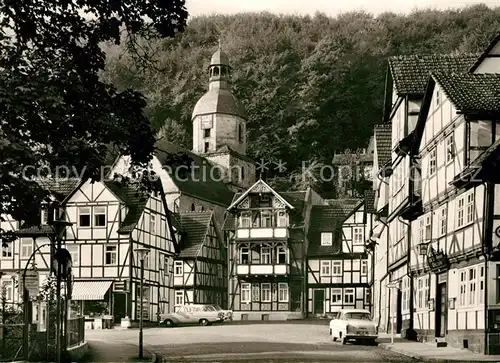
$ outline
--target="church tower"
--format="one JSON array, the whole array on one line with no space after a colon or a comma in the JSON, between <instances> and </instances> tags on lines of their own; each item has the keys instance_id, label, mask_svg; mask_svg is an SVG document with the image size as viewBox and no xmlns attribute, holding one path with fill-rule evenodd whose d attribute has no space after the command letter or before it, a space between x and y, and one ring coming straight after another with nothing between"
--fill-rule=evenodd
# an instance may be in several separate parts
<instances>
[{"instance_id":1,"label":"church tower","mask_svg":"<svg viewBox=\"0 0 500 363\"><path fill-rule=\"evenodd\" d=\"M217 50L212 56L208 70L209 80L208 90L197 102L192 113L193 135L193 152L204 157L214 164L218 165L227 171L227 182L234 191L245 190L255 182L255 166L253 161L246 156L247 141L246 136L246 125L248 117L244 107L231 91L231 68L228 56L222 51L220 42Z\"/></svg>"}]
</instances>

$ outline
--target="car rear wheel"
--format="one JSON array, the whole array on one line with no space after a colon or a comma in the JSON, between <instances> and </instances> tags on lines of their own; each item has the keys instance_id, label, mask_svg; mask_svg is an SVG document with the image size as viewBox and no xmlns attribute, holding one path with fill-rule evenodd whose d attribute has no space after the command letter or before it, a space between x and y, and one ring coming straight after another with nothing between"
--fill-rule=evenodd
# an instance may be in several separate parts
<instances>
[{"instance_id":1,"label":"car rear wheel","mask_svg":"<svg viewBox=\"0 0 500 363\"><path fill-rule=\"evenodd\" d=\"M164 321L163 324L166 327L173 327L174 325L173 321L169 319L168 319Z\"/></svg>"},{"instance_id":2,"label":"car rear wheel","mask_svg":"<svg viewBox=\"0 0 500 363\"><path fill-rule=\"evenodd\" d=\"M209 325L209 321L206 319L201 319L199 322L200 325L205 326Z\"/></svg>"}]
</instances>

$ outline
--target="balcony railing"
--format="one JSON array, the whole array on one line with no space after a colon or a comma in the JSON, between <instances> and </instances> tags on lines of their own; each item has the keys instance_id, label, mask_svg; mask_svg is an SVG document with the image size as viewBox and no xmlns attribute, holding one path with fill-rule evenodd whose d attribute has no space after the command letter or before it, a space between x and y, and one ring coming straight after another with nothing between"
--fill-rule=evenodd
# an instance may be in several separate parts
<instances>
[{"instance_id":1,"label":"balcony railing","mask_svg":"<svg viewBox=\"0 0 500 363\"><path fill-rule=\"evenodd\" d=\"M244 276L251 275L281 275L283 276L289 273L289 264L238 264L236 267L236 271L237 275L246 275Z\"/></svg>"},{"instance_id":2,"label":"balcony railing","mask_svg":"<svg viewBox=\"0 0 500 363\"><path fill-rule=\"evenodd\" d=\"M267 228L265 227L251 228L249 227L245 228L239 227L236 232L236 239L268 238L274 238L285 239L289 237L289 233L287 227L271 227Z\"/></svg>"}]
</instances>

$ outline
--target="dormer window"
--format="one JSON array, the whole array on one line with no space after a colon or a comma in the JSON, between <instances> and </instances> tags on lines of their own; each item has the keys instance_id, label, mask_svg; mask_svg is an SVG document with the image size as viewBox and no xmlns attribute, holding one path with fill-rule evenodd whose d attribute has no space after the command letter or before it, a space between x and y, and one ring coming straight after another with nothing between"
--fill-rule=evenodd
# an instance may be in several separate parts
<instances>
[{"instance_id":1,"label":"dormer window","mask_svg":"<svg viewBox=\"0 0 500 363\"><path fill-rule=\"evenodd\" d=\"M321 245L324 246L332 246L332 233L330 232L322 232L321 235Z\"/></svg>"}]
</instances>

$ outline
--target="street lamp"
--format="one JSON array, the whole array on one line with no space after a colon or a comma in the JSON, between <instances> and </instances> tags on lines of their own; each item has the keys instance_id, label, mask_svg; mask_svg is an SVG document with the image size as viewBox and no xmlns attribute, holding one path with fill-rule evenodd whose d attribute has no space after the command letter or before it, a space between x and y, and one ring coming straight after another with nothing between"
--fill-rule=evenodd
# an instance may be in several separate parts
<instances>
[{"instance_id":1,"label":"street lamp","mask_svg":"<svg viewBox=\"0 0 500 363\"><path fill-rule=\"evenodd\" d=\"M58 219L52 220L54 212L51 207L49 214L49 223L52 227L55 233L55 247L54 260L57 265L56 286L56 347L57 363L61 363L61 355L62 351L61 342L61 289L61 283L63 271L63 266L65 277L67 273L67 268L71 268L71 261L67 261L63 258L66 254L62 253L62 239L67 227L71 226L72 223L65 221L58 213ZM64 320L66 320L67 317L65 313ZM65 326L68 322L64 321Z\"/></svg>"},{"instance_id":2,"label":"street lamp","mask_svg":"<svg viewBox=\"0 0 500 363\"><path fill-rule=\"evenodd\" d=\"M138 247L135 251L140 262L141 275L140 284L140 295L141 293L140 305L139 338L139 358L142 359L143 357L143 303L144 299L143 298L144 292L143 288L144 272L144 260L148 254L150 250L143 247Z\"/></svg>"}]
</instances>

